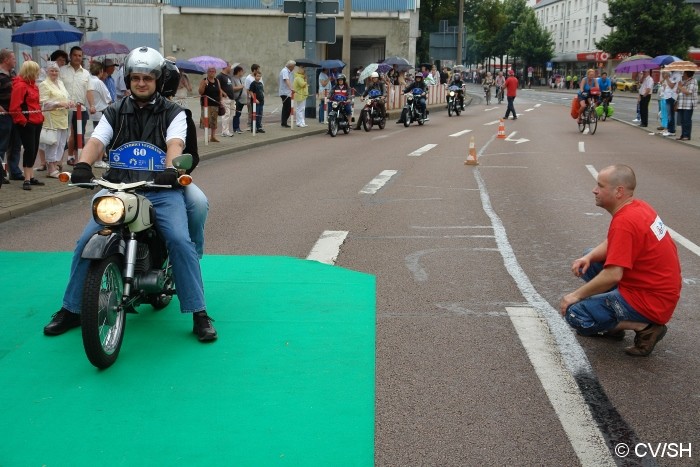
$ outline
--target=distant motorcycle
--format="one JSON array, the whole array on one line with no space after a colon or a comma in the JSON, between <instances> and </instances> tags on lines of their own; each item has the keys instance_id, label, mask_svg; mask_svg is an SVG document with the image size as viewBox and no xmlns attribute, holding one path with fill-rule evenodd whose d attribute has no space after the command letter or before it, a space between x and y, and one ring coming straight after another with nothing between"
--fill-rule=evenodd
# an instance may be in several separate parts
<instances>
[{"instance_id":1,"label":"distant motorcycle","mask_svg":"<svg viewBox=\"0 0 700 467\"><path fill-rule=\"evenodd\" d=\"M328 115L328 130L332 138L338 135L339 128L346 134L348 134L350 130L350 116L345 113L345 103L347 99L345 96L339 95L331 96L332 101L331 104L331 108Z\"/></svg>"},{"instance_id":2,"label":"distant motorcycle","mask_svg":"<svg viewBox=\"0 0 700 467\"><path fill-rule=\"evenodd\" d=\"M419 88L414 88L411 93L406 93L406 101L401 116L401 120L406 128L414 121L418 123L418 125L423 125L426 118L424 114L417 109L417 100L425 96L425 91Z\"/></svg>"},{"instance_id":3,"label":"distant motorcycle","mask_svg":"<svg viewBox=\"0 0 700 467\"><path fill-rule=\"evenodd\" d=\"M459 116L461 112L461 105L458 98L459 97L458 92L462 90L462 88L455 85L453 85L448 88L447 102L448 116L451 117L453 113Z\"/></svg>"},{"instance_id":4,"label":"distant motorcycle","mask_svg":"<svg viewBox=\"0 0 700 467\"><path fill-rule=\"evenodd\" d=\"M382 96L380 90L374 89L369 92L365 101L365 105L360 115L360 121L365 131L369 132L375 124L381 129L384 129L386 124L386 116L382 114L379 104L384 98Z\"/></svg>"}]
</instances>

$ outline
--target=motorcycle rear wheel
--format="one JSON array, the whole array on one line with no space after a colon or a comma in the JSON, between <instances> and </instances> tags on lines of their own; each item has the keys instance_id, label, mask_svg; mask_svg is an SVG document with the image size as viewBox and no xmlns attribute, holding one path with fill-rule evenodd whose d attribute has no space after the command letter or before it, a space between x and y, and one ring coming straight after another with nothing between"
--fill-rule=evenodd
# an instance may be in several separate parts
<instances>
[{"instance_id":1,"label":"motorcycle rear wheel","mask_svg":"<svg viewBox=\"0 0 700 467\"><path fill-rule=\"evenodd\" d=\"M84 286L81 319L82 335L84 348L89 361L98 368L103 369L108 368L116 361L122 344L125 326L125 309L121 306L123 293L122 267L120 258L115 255L105 259L92 262L88 270Z\"/></svg>"},{"instance_id":2,"label":"motorcycle rear wheel","mask_svg":"<svg viewBox=\"0 0 700 467\"><path fill-rule=\"evenodd\" d=\"M378 124L378 125L380 129L384 129L386 125L386 117L383 117Z\"/></svg>"}]
</instances>

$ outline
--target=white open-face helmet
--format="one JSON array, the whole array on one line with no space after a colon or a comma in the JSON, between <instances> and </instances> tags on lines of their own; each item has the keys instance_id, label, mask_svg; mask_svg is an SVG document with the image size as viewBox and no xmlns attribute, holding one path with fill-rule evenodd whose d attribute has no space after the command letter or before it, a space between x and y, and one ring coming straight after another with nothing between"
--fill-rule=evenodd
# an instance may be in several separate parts
<instances>
[{"instance_id":1,"label":"white open-face helmet","mask_svg":"<svg viewBox=\"0 0 700 467\"><path fill-rule=\"evenodd\" d=\"M376 72L372 72L370 76L370 78L379 78L379 74Z\"/></svg>"}]
</instances>

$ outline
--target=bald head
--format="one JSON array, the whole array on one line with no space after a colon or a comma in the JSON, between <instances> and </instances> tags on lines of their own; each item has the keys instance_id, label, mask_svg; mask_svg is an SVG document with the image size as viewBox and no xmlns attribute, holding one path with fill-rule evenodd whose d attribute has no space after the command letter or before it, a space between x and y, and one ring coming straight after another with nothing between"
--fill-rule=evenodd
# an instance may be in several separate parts
<instances>
[{"instance_id":1,"label":"bald head","mask_svg":"<svg viewBox=\"0 0 700 467\"><path fill-rule=\"evenodd\" d=\"M611 185L616 186L622 186L631 196L636 188L636 177L632 168L623 164L617 164L604 168L601 172L605 171L608 172L608 180Z\"/></svg>"}]
</instances>

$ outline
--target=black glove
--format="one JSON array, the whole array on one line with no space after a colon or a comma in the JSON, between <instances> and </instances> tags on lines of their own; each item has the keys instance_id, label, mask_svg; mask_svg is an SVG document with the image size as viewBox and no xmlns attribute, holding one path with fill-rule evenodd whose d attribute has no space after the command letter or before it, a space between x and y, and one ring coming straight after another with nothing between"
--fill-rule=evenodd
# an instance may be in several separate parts
<instances>
[{"instance_id":1,"label":"black glove","mask_svg":"<svg viewBox=\"0 0 700 467\"><path fill-rule=\"evenodd\" d=\"M92 167L87 163L83 162L78 162L73 168L71 176L71 183L77 184L82 183L88 183L92 181L95 177L92 171ZM91 189L94 187L85 187Z\"/></svg>"},{"instance_id":2,"label":"black glove","mask_svg":"<svg viewBox=\"0 0 700 467\"><path fill-rule=\"evenodd\" d=\"M173 187L171 188L176 188L180 186L178 179L178 171L174 168L168 168L163 171L158 173L157 173L154 179L154 183L158 185L165 185Z\"/></svg>"}]
</instances>

